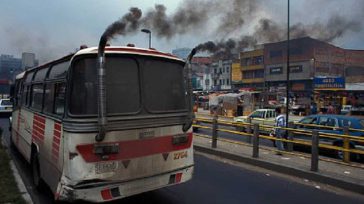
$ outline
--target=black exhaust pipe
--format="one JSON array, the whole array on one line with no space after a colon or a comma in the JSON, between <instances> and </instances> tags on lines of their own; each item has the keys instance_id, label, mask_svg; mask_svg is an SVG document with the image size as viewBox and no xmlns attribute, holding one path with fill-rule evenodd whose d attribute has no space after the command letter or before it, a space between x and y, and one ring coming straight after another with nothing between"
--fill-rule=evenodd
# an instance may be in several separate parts
<instances>
[{"instance_id":1,"label":"black exhaust pipe","mask_svg":"<svg viewBox=\"0 0 364 204\"><path fill-rule=\"evenodd\" d=\"M188 109L188 115L186 123L184 124L182 128L183 132L187 132L190 127L192 126L193 118L193 108L192 99L193 101L192 94L192 68L191 61L193 57L196 53L197 49L195 47L190 53L187 58L186 60L185 71L185 75L186 79L187 87Z\"/></svg>"},{"instance_id":2,"label":"black exhaust pipe","mask_svg":"<svg viewBox=\"0 0 364 204\"><path fill-rule=\"evenodd\" d=\"M101 36L98 48L98 65L97 76L98 84L97 88L98 112L98 133L94 139L98 142L104 141L105 135L107 131L107 123L106 102L106 88L105 81L106 77L105 60L105 55L104 53L106 44L108 40L108 36L107 36L106 32Z\"/></svg>"}]
</instances>

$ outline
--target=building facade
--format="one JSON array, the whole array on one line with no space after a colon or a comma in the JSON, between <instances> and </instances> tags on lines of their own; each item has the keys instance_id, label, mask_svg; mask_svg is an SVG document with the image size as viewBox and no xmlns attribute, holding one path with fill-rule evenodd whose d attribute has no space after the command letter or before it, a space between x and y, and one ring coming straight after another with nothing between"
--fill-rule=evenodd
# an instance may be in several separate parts
<instances>
[{"instance_id":1,"label":"building facade","mask_svg":"<svg viewBox=\"0 0 364 204\"><path fill-rule=\"evenodd\" d=\"M0 79L12 80L16 74L20 73L22 71L21 66L21 59L15 57L11 55L1 55L0 58Z\"/></svg>"},{"instance_id":2,"label":"building facade","mask_svg":"<svg viewBox=\"0 0 364 204\"><path fill-rule=\"evenodd\" d=\"M211 75L213 82L213 90L231 90L231 76L232 60L219 60L219 61L212 63L211 68L212 73Z\"/></svg>"},{"instance_id":3,"label":"building facade","mask_svg":"<svg viewBox=\"0 0 364 204\"><path fill-rule=\"evenodd\" d=\"M248 51L240 53L240 63L242 74L242 82L241 87L244 88L248 88L256 90L263 90L264 86L264 50L262 49L258 49L256 50Z\"/></svg>"},{"instance_id":4,"label":"building facade","mask_svg":"<svg viewBox=\"0 0 364 204\"><path fill-rule=\"evenodd\" d=\"M192 78L193 86L194 90L200 90L207 91L212 90L211 75L210 67L211 65L211 58L209 57L194 57L192 60Z\"/></svg>"},{"instance_id":5,"label":"building facade","mask_svg":"<svg viewBox=\"0 0 364 204\"><path fill-rule=\"evenodd\" d=\"M21 67L24 70L32 67L37 66L36 60L35 58L35 54L33 53L24 52L23 54L22 52Z\"/></svg>"}]
</instances>

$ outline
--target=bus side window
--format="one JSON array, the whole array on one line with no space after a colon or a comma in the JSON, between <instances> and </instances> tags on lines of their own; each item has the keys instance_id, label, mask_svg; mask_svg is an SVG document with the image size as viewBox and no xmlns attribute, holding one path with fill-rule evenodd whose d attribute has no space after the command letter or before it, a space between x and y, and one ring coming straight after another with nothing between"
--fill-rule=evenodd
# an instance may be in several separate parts
<instances>
[{"instance_id":1,"label":"bus side window","mask_svg":"<svg viewBox=\"0 0 364 204\"><path fill-rule=\"evenodd\" d=\"M30 86L28 85L23 85L22 90L22 98L21 96L22 104L23 106L27 106L28 104L29 99L28 98L28 94Z\"/></svg>"},{"instance_id":2,"label":"bus side window","mask_svg":"<svg viewBox=\"0 0 364 204\"><path fill-rule=\"evenodd\" d=\"M47 113L53 114L54 112L54 103L55 95L54 91L55 89L55 85L52 83L47 83L45 87L45 95L44 108L44 112Z\"/></svg>"},{"instance_id":3,"label":"bus side window","mask_svg":"<svg viewBox=\"0 0 364 204\"><path fill-rule=\"evenodd\" d=\"M63 115L64 111L65 103L65 93L66 87L65 83L56 83L55 86L55 97L54 106L55 114L59 115Z\"/></svg>"},{"instance_id":4,"label":"bus side window","mask_svg":"<svg viewBox=\"0 0 364 204\"><path fill-rule=\"evenodd\" d=\"M16 86L14 97L14 103L15 107L19 107L21 105L20 101L21 103L21 93L23 86L23 85L22 81L17 81Z\"/></svg>"},{"instance_id":5,"label":"bus side window","mask_svg":"<svg viewBox=\"0 0 364 204\"><path fill-rule=\"evenodd\" d=\"M32 84L31 99L31 107L35 109L40 111L42 110L43 94L43 84L34 84L33 86Z\"/></svg>"}]
</instances>

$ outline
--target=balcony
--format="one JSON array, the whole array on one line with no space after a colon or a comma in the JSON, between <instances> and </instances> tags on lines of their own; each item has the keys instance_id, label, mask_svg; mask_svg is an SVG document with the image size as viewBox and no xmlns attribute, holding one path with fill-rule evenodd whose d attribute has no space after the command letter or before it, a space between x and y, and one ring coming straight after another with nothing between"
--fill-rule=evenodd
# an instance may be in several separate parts
<instances>
[{"instance_id":1,"label":"balcony","mask_svg":"<svg viewBox=\"0 0 364 204\"><path fill-rule=\"evenodd\" d=\"M247 84L252 83L263 83L264 82L264 78L252 78L248 79L242 79L242 82Z\"/></svg>"},{"instance_id":2,"label":"balcony","mask_svg":"<svg viewBox=\"0 0 364 204\"><path fill-rule=\"evenodd\" d=\"M264 64L258 64L260 65L255 65L241 66L241 70L243 71L252 70L257 70L264 69Z\"/></svg>"}]
</instances>

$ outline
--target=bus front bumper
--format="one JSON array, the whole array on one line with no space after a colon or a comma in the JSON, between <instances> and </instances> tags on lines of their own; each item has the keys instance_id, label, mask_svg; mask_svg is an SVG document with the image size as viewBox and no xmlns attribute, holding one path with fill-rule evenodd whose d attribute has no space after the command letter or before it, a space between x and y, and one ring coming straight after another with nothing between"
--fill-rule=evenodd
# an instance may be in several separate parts
<instances>
[{"instance_id":1,"label":"bus front bumper","mask_svg":"<svg viewBox=\"0 0 364 204\"><path fill-rule=\"evenodd\" d=\"M72 202L73 201L81 200L93 202L105 202L115 200L134 195L145 192L154 190L165 187L170 186L188 181L192 178L194 167L190 166L185 168L170 172L158 175L145 178L141 178L129 181L117 182L113 182L103 183L100 185L94 185L90 187L72 187L65 185L60 184L59 188L60 187L55 196L55 200L66 201Z\"/></svg>"}]
</instances>

